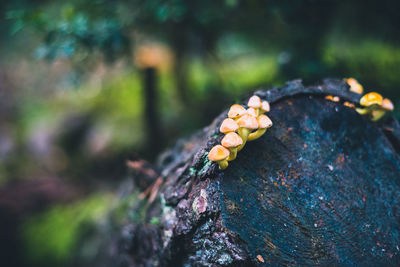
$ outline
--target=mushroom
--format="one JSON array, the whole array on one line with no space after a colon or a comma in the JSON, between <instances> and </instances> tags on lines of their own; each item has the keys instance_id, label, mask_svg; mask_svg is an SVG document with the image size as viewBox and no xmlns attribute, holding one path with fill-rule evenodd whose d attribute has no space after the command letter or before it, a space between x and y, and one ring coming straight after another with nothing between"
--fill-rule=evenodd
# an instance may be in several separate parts
<instances>
[{"instance_id":1,"label":"mushroom","mask_svg":"<svg viewBox=\"0 0 400 267\"><path fill-rule=\"evenodd\" d=\"M358 94L362 94L363 92L363 87L356 79L352 78L346 78L348 79L344 79L350 87L350 91L351 91Z\"/></svg>"},{"instance_id":2,"label":"mushroom","mask_svg":"<svg viewBox=\"0 0 400 267\"><path fill-rule=\"evenodd\" d=\"M373 110L376 110L380 105L381 107L383 102L383 98L379 93L373 92L372 92L365 94L360 100L360 105L361 105L367 108L356 108L356 111L360 114L362 115L371 114Z\"/></svg>"},{"instance_id":3,"label":"mushroom","mask_svg":"<svg viewBox=\"0 0 400 267\"><path fill-rule=\"evenodd\" d=\"M394 110L394 106L392 102L388 98L384 98L380 107L375 110L374 109L371 113L371 116L373 121L377 121L385 115L387 111L392 111Z\"/></svg>"},{"instance_id":4,"label":"mushroom","mask_svg":"<svg viewBox=\"0 0 400 267\"><path fill-rule=\"evenodd\" d=\"M246 113L246 109L240 105L236 104L235 104L233 105L232 105L228 113L228 117L232 119L235 119L241 116Z\"/></svg>"},{"instance_id":5,"label":"mushroom","mask_svg":"<svg viewBox=\"0 0 400 267\"><path fill-rule=\"evenodd\" d=\"M228 167L228 163L227 158L229 157L230 153L230 151L226 148L221 145L215 145L211 150L208 155L208 159L211 161L215 162L219 165L219 169L222 170L226 169Z\"/></svg>"},{"instance_id":6,"label":"mushroom","mask_svg":"<svg viewBox=\"0 0 400 267\"><path fill-rule=\"evenodd\" d=\"M249 100L247 105L248 105L249 108L252 108L256 110L256 116L258 116L260 107L262 106L262 103L260 97L259 97L255 95L253 95Z\"/></svg>"},{"instance_id":7,"label":"mushroom","mask_svg":"<svg viewBox=\"0 0 400 267\"><path fill-rule=\"evenodd\" d=\"M391 100L387 98L384 98L382 102L382 108L387 111L392 111L394 110L394 106Z\"/></svg>"},{"instance_id":8,"label":"mushroom","mask_svg":"<svg viewBox=\"0 0 400 267\"><path fill-rule=\"evenodd\" d=\"M257 118L258 128L255 132L249 134L248 139L246 140L250 141L254 140L260 137L265 133L268 128L272 127L272 123L273 124L269 117L263 114Z\"/></svg>"},{"instance_id":9,"label":"mushroom","mask_svg":"<svg viewBox=\"0 0 400 267\"><path fill-rule=\"evenodd\" d=\"M373 92L372 92L365 94L360 100L360 105L368 107L370 106L377 105L381 106L383 101L383 97L379 93Z\"/></svg>"},{"instance_id":10,"label":"mushroom","mask_svg":"<svg viewBox=\"0 0 400 267\"><path fill-rule=\"evenodd\" d=\"M355 108L355 105L354 104L347 101L346 100L343 104L343 105L348 107L351 108Z\"/></svg>"},{"instance_id":11,"label":"mushroom","mask_svg":"<svg viewBox=\"0 0 400 267\"><path fill-rule=\"evenodd\" d=\"M237 147L243 144L243 140L242 139L237 133L233 132L229 132L229 133L225 135L223 139L221 141L222 146L229 149L230 153L230 154L227 160L230 161L234 160L236 158L237 154Z\"/></svg>"},{"instance_id":12,"label":"mushroom","mask_svg":"<svg viewBox=\"0 0 400 267\"><path fill-rule=\"evenodd\" d=\"M238 151L240 151L244 146L247 140L248 136L252 130L257 129L258 127L257 119L254 117L248 114L245 114L237 120L237 122L239 126L238 133L242 139L243 140L243 144L238 147Z\"/></svg>"},{"instance_id":13,"label":"mushroom","mask_svg":"<svg viewBox=\"0 0 400 267\"><path fill-rule=\"evenodd\" d=\"M225 118L220 127L220 132L226 134L230 132L235 132L239 127L236 121L230 118L227 118L226 120Z\"/></svg>"},{"instance_id":14,"label":"mushroom","mask_svg":"<svg viewBox=\"0 0 400 267\"><path fill-rule=\"evenodd\" d=\"M359 114L364 115L369 114L371 115L371 119L372 121L376 121L383 117L387 111L391 111L395 108L394 107L393 103L388 99L387 98L383 98L380 94L375 92L371 92L363 96L360 100L360 105L364 106L366 108L357 108L356 110Z\"/></svg>"},{"instance_id":15,"label":"mushroom","mask_svg":"<svg viewBox=\"0 0 400 267\"><path fill-rule=\"evenodd\" d=\"M268 101L262 101L261 106L259 110L260 110L260 114L262 114L266 112L269 112L270 110L270 105Z\"/></svg>"},{"instance_id":16,"label":"mushroom","mask_svg":"<svg viewBox=\"0 0 400 267\"><path fill-rule=\"evenodd\" d=\"M251 96L248 102L248 106L253 108L257 108L261 107L262 102L261 101L260 97L259 97L255 95Z\"/></svg>"}]
</instances>

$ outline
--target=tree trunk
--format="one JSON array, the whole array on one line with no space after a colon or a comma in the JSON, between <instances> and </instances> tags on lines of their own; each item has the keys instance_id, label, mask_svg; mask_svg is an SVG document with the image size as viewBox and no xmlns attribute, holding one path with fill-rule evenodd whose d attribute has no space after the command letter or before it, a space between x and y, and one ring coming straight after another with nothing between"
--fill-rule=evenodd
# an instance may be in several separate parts
<instances>
[{"instance_id":1,"label":"tree trunk","mask_svg":"<svg viewBox=\"0 0 400 267\"><path fill-rule=\"evenodd\" d=\"M342 104L343 100L358 104L360 95L350 92L344 82L337 80L325 80L322 85L305 87L298 81L289 82L284 87L256 91L257 95L271 103L271 110L268 114L274 124L261 138L247 144L225 171L219 171L217 165L208 161L207 154L211 147L219 143L222 137L218 129L227 112L223 112L211 125L186 140L179 141L176 146L161 156L158 165L164 180L157 199L147 208L145 218L139 223L127 219L117 243L119 248L113 251L113 262L117 260L123 266L157 265L162 266L195 266L230 265L241 266L264 265L398 265L400 261L400 128L398 122L387 116L382 123L374 123ZM342 102L338 103L325 100L324 95L335 95L340 97ZM130 213L139 212L132 207ZM154 222L154 217L159 218L159 222Z\"/></svg>"},{"instance_id":2,"label":"tree trunk","mask_svg":"<svg viewBox=\"0 0 400 267\"><path fill-rule=\"evenodd\" d=\"M150 149L149 156L153 158L159 153L163 145L164 137L158 112L158 103L157 80L157 72L156 68L152 67L146 67L143 72L144 77L143 86L145 107L144 111L145 115L146 130L147 136L147 145Z\"/></svg>"}]
</instances>

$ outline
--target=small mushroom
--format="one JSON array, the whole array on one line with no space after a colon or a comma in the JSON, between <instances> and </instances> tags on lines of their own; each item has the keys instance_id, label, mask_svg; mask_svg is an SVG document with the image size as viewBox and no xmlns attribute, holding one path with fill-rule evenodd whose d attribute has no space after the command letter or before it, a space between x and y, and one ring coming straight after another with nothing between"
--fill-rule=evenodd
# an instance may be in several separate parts
<instances>
[{"instance_id":1,"label":"small mushroom","mask_svg":"<svg viewBox=\"0 0 400 267\"><path fill-rule=\"evenodd\" d=\"M360 105L364 106L366 108L357 108L356 110L359 114L363 115L370 114L371 116L371 120L373 121L377 121L384 116L387 111L391 111L395 108L394 107L393 103L388 99L387 98L383 98L380 94L375 92L371 92L363 96L360 100Z\"/></svg>"},{"instance_id":2,"label":"small mushroom","mask_svg":"<svg viewBox=\"0 0 400 267\"><path fill-rule=\"evenodd\" d=\"M384 98L382 102L382 108L387 111L392 111L394 110L394 106L391 100L387 98Z\"/></svg>"},{"instance_id":3,"label":"small mushroom","mask_svg":"<svg viewBox=\"0 0 400 267\"><path fill-rule=\"evenodd\" d=\"M272 127L273 124L269 117L263 114L257 118L258 128L255 132L249 134L249 135L247 140L250 141L254 140L260 137L265 133L268 128Z\"/></svg>"},{"instance_id":4,"label":"small mushroom","mask_svg":"<svg viewBox=\"0 0 400 267\"><path fill-rule=\"evenodd\" d=\"M269 112L270 110L270 105L268 101L262 101L261 106L259 110L260 110L260 114L262 114L266 112Z\"/></svg>"},{"instance_id":5,"label":"small mushroom","mask_svg":"<svg viewBox=\"0 0 400 267\"><path fill-rule=\"evenodd\" d=\"M259 97L255 95L251 96L248 102L248 107L250 107L256 109L260 108L262 104L260 97Z\"/></svg>"},{"instance_id":6,"label":"small mushroom","mask_svg":"<svg viewBox=\"0 0 400 267\"><path fill-rule=\"evenodd\" d=\"M222 170L226 169L228 167L228 163L227 158L229 157L230 153L230 152L228 149L221 145L215 145L210 151L208 155L208 159L211 161L215 162L219 165L219 169Z\"/></svg>"},{"instance_id":7,"label":"small mushroom","mask_svg":"<svg viewBox=\"0 0 400 267\"><path fill-rule=\"evenodd\" d=\"M257 119L254 117L248 114L244 114L243 116L239 118L237 122L239 126L238 133L242 139L243 140L243 144L238 147L238 151L240 151L244 146L251 131L257 129L258 127Z\"/></svg>"},{"instance_id":8,"label":"small mushroom","mask_svg":"<svg viewBox=\"0 0 400 267\"><path fill-rule=\"evenodd\" d=\"M354 104L347 101L346 100L343 104L343 105L348 107L351 108L355 108L355 105Z\"/></svg>"},{"instance_id":9,"label":"small mushroom","mask_svg":"<svg viewBox=\"0 0 400 267\"><path fill-rule=\"evenodd\" d=\"M351 91L358 94L362 94L363 92L363 87L356 79L352 78L346 78L348 79L344 79L350 87L350 91Z\"/></svg>"},{"instance_id":10,"label":"small mushroom","mask_svg":"<svg viewBox=\"0 0 400 267\"><path fill-rule=\"evenodd\" d=\"M256 112L256 118L259 115L261 106L262 106L262 103L260 97L259 97L255 95L253 95L249 100L247 105L249 106L247 107L254 109Z\"/></svg>"},{"instance_id":11,"label":"small mushroom","mask_svg":"<svg viewBox=\"0 0 400 267\"><path fill-rule=\"evenodd\" d=\"M360 100L360 105L368 107L375 105L377 105L381 106L383 101L383 97L379 93L373 92L372 92L365 94Z\"/></svg>"},{"instance_id":12,"label":"small mushroom","mask_svg":"<svg viewBox=\"0 0 400 267\"><path fill-rule=\"evenodd\" d=\"M227 118L226 120L225 118L220 127L220 132L226 134L230 132L235 132L239 127L236 121L230 118Z\"/></svg>"},{"instance_id":13,"label":"small mushroom","mask_svg":"<svg viewBox=\"0 0 400 267\"><path fill-rule=\"evenodd\" d=\"M230 154L227 160L230 161L234 160L236 158L237 154L237 147L243 144L243 140L242 139L239 135L234 132L229 132L231 133L226 134L222 140L221 141L222 146L229 149L230 153Z\"/></svg>"},{"instance_id":14,"label":"small mushroom","mask_svg":"<svg viewBox=\"0 0 400 267\"><path fill-rule=\"evenodd\" d=\"M360 100L360 105L366 107L364 108L356 108L356 110L359 114L364 115L368 114L372 114L373 119L374 117L374 115L372 113L372 111L376 110L380 107L378 106L382 106L383 101L383 97L378 93L374 92L372 92L365 94Z\"/></svg>"},{"instance_id":15,"label":"small mushroom","mask_svg":"<svg viewBox=\"0 0 400 267\"><path fill-rule=\"evenodd\" d=\"M234 119L238 118L246 113L246 109L240 105L236 104L235 104L233 105L232 105L228 113L228 117L232 119Z\"/></svg>"},{"instance_id":16,"label":"small mushroom","mask_svg":"<svg viewBox=\"0 0 400 267\"><path fill-rule=\"evenodd\" d=\"M371 117L372 121L377 121L380 119L385 115L387 111L392 111L394 110L394 106L392 102L388 98L384 98L380 107L376 109L371 112Z\"/></svg>"}]
</instances>

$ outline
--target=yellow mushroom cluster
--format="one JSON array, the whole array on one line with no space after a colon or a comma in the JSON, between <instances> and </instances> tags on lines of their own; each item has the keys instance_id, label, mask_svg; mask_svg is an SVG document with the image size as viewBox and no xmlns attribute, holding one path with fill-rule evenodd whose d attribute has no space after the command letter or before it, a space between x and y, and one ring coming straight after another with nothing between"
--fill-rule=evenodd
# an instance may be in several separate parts
<instances>
[{"instance_id":1,"label":"yellow mushroom cluster","mask_svg":"<svg viewBox=\"0 0 400 267\"><path fill-rule=\"evenodd\" d=\"M237 104L232 105L228 113L228 117L222 123L219 130L225 135L221 141L221 145L214 146L210 151L208 155L208 160L219 163L219 169L223 170L228 167L228 161L233 161L236 157L238 152L243 148L247 141L252 141L262 136L266 131L266 130L272 126L272 122L269 117L263 114L270 111L270 104L266 101L262 101L259 97L254 95L249 100L246 108Z\"/></svg>"},{"instance_id":2,"label":"yellow mushroom cluster","mask_svg":"<svg viewBox=\"0 0 400 267\"><path fill-rule=\"evenodd\" d=\"M356 108L357 112L362 115L369 115L372 121L377 121L384 116L386 112L394 110L394 106L390 99L386 98L383 98L381 94L375 92L371 92L366 94L360 99L360 105L364 107L362 108Z\"/></svg>"},{"instance_id":3,"label":"yellow mushroom cluster","mask_svg":"<svg viewBox=\"0 0 400 267\"><path fill-rule=\"evenodd\" d=\"M364 108L356 108L357 112L362 115L369 115L372 121L377 121L384 116L386 112L394 110L394 106L390 99L381 97L383 96L376 92L371 92L364 95L360 100L360 104ZM348 78L344 79L350 87L350 91L358 94L362 94L364 90L363 86L354 78ZM347 106L354 107L350 102ZM344 104L346 105L346 101Z\"/></svg>"}]
</instances>

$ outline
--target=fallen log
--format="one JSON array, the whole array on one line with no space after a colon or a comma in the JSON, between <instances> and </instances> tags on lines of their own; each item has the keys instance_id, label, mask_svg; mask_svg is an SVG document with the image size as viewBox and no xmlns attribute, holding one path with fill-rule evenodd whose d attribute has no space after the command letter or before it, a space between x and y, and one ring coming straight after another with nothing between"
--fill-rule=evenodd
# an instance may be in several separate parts
<instances>
[{"instance_id":1,"label":"fallen log","mask_svg":"<svg viewBox=\"0 0 400 267\"><path fill-rule=\"evenodd\" d=\"M113 260L124 266L156 265L163 266L200 266L225 265L229 266L278 265L399 265L400 258L400 127L397 121L388 116L376 124L341 102L347 101L357 105L361 96L349 91L348 87L342 80L325 80L321 85L304 87L300 81L288 82L284 87L256 91L255 94L271 103L271 110L268 115L275 124L262 137L247 144L225 171L220 171L217 165L207 160L207 154L213 146L219 143L222 137L218 129L227 112L223 112L211 125L187 139L179 141L176 146L163 154L159 159L158 167L164 180L156 199L147 209L144 222L129 221L123 228ZM343 101L336 103L325 99L326 94L337 96ZM156 216L160 221L156 224L149 221Z\"/></svg>"}]
</instances>

